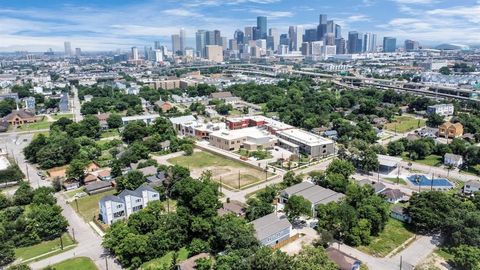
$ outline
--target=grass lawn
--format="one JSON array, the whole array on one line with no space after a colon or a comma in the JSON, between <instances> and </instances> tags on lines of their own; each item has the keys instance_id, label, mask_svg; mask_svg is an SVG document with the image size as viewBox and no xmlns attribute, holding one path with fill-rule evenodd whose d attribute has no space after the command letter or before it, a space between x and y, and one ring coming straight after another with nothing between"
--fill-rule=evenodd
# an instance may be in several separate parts
<instances>
[{"instance_id":1,"label":"grass lawn","mask_svg":"<svg viewBox=\"0 0 480 270\"><path fill-rule=\"evenodd\" d=\"M165 269L161 266L170 266L172 260L173 252L170 252L160 258L151 260L151 261L144 263L141 267L142 270L148 270ZM177 253L177 262L185 261L188 257L188 250L184 248L181 248Z\"/></svg>"},{"instance_id":2,"label":"grass lawn","mask_svg":"<svg viewBox=\"0 0 480 270\"><path fill-rule=\"evenodd\" d=\"M404 179L400 178L396 178L397 177L393 178L383 178L385 181L393 183L397 184L396 183L400 184L407 185L407 183Z\"/></svg>"},{"instance_id":3,"label":"grass lawn","mask_svg":"<svg viewBox=\"0 0 480 270\"><path fill-rule=\"evenodd\" d=\"M451 253L449 249L440 247L442 248L435 249L434 253L438 255L447 261L452 260L454 256Z\"/></svg>"},{"instance_id":4,"label":"grass lawn","mask_svg":"<svg viewBox=\"0 0 480 270\"><path fill-rule=\"evenodd\" d=\"M51 115L51 117L55 120L59 120L61 118L67 118L73 120L73 114L57 114L55 115Z\"/></svg>"},{"instance_id":5,"label":"grass lawn","mask_svg":"<svg viewBox=\"0 0 480 270\"><path fill-rule=\"evenodd\" d=\"M84 257L80 257L71 259L52 265L52 267L56 270L69 270L73 269L78 270L96 270L98 269L90 258Z\"/></svg>"},{"instance_id":6,"label":"grass lawn","mask_svg":"<svg viewBox=\"0 0 480 270\"><path fill-rule=\"evenodd\" d=\"M357 248L362 251L377 257L384 257L396 248L413 236L413 233L407 230L402 222L394 219L390 218L387 223L383 232L378 236L373 238L371 242L368 246L361 246Z\"/></svg>"},{"instance_id":7,"label":"grass lawn","mask_svg":"<svg viewBox=\"0 0 480 270\"><path fill-rule=\"evenodd\" d=\"M105 138L119 136L120 134L118 130L116 129L110 129L108 130L102 131L101 136L101 138Z\"/></svg>"},{"instance_id":8,"label":"grass lawn","mask_svg":"<svg viewBox=\"0 0 480 270\"><path fill-rule=\"evenodd\" d=\"M71 198L75 196L78 193L84 192L84 187L82 187L80 188L68 191L65 191L64 194L67 198Z\"/></svg>"},{"instance_id":9,"label":"grass lawn","mask_svg":"<svg viewBox=\"0 0 480 270\"><path fill-rule=\"evenodd\" d=\"M103 196L110 195L112 195L117 191L113 190L112 190L104 192L84 197L77 200L78 204L78 212L77 210L77 206L75 201L71 202L70 205L73 209L79 213L82 218L87 222L92 221L94 217L98 215L99 211L98 207L98 203Z\"/></svg>"},{"instance_id":10,"label":"grass lawn","mask_svg":"<svg viewBox=\"0 0 480 270\"><path fill-rule=\"evenodd\" d=\"M35 257L39 257L44 258L52 256L65 251L68 249L61 250L60 238L56 239L42 242L38 244L32 246L19 248L15 249L15 257L20 260L24 262L29 260ZM65 233L62 237L64 247L69 246L75 244L75 243L68 233ZM53 252L44 256L41 256L42 255L49 252Z\"/></svg>"},{"instance_id":11,"label":"grass lawn","mask_svg":"<svg viewBox=\"0 0 480 270\"><path fill-rule=\"evenodd\" d=\"M49 129L51 124L54 122L48 122L48 121L45 117L42 120L34 123L25 124L20 126L18 129L18 130L23 131L29 131L45 129Z\"/></svg>"},{"instance_id":12,"label":"grass lawn","mask_svg":"<svg viewBox=\"0 0 480 270\"><path fill-rule=\"evenodd\" d=\"M180 156L167 160L169 163L183 166L189 168L193 177L196 178L200 177L202 172L207 170L211 171L213 178L228 187L236 189L262 181L264 181L266 176L264 171L251 166L246 165L239 161L232 160L228 158L205 151L199 151L190 156ZM267 177L274 175L267 172Z\"/></svg>"},{"instance_id":13,"label":"grass lawn","mask_svg":"<svg viewBox=\"0 0 480 270\"><path fill-rule=\"evenodd\" d=\"M441 166L443 163L443 159L441 156L435 155L431 155L427 156L423 159L415 160L410 160L406 155L402 155L403 159L406 161L410 161L421 164L429 166Z\"/></svg>"},{"instance_id":14,"label":"grass lawn","mask_svg":"<svg viewBox=\"0 0 480 270\"><path fill-rule=\"evenodd\" d=\"M406 116L397 116L392 123L389 123L385 125L385 126L387 130L399 133L404 133L425 126L426 120L422 119L416 119L412 117Z\"/></svg>"}]
</instances>

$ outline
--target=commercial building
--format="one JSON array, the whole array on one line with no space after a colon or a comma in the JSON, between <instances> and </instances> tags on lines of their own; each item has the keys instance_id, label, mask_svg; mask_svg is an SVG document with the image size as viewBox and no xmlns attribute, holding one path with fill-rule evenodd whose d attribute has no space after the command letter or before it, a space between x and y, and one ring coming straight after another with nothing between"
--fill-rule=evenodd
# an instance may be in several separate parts
<instances>
[{"instance_id":1,"label":"commercial building","mask_svg":"<svg viewBox=\"0 0 480 270\"><path fill-rule=\"evenodd\" d=\"M197 121L195 117L191 115L186 116L176 117L169 119L177 133L182 136L194 137L198 139L209 139L211 133L217 131L226 130L226 123L206 123Z\"/></svg>"},{"instance_id":2,"label":"commercial building","mask_svg":"<svg viewBox=\"0 0 480 270\"><path fill-rule=\"evenodd\" d=\"M229 151L237 151L241 149L245 149L251 151L255 151L260 148L263 149L269 149L273 148L277 141L276 137L271 135L268 131L254 127L247 128L234 130L221 130L210 133L209 137L209 141L211 145L224 150Z\"/></svg>"},{"instance_id":3,"label":"commercial building","mask_svg":"<svg viewBox=\"0 0 480 270\"><path fill-rule=\"evenodd\" d=\"M114 196L110 195L103 197L99 202L99 208L100 212L99 217L104 223L109 225L116 221L124 219L129 217L133 213L138 211L146 207L150 201L157 201L161 198L159 192L148 186L141 186L133 191L129 190L125 190L121 192L118 196Z\"/></svg>"},{"instance_id":4,"label":"commercial building","mask_svg":"<svg viewBox=\"0 0 480 270\"><path fill-rule=\"evenodd\" d=\"M180 39L180 35L176 34L175 34L173 35L172 36L172 50L174 54L175 54L180 51L180 43L181 45Z\"/></svg>"},{"instance_id":5,"label":"commercial building","mask_svg":"<svg viewBox=\"0 0 480 270\"><path fill-rule=\"evenodd\" d=\"M216 45L207 45L206 48L206 58L211 61L215 62L220 63L224 61L223 56L223 50L222 46Z\"/></svg>"},{"instance_id":6,"label":"commercial building","mask_svg":"<svg viewBox=\"0 0 480 270\"><path fill-rule=\"evenodd\" d=\"M259 34L259 39L267 39L267 17L263 16L258 16L257 19L257 30Z\"/></svg>"},{"instance_id":7,"label":"commercial building","mask_svg":"<svg viewBox=\"0 0 480 270\"><path fill-rule=\"evenodd\" d=\"M291 236L292 226L286 217L279 218L276 213L272 213L251 222L255 230L255 234L256 238L260 241L262 245L271 247L280 246L289 240Z\"/></svg>"},{"instance_id":8,"label":"commercial building","mask_svg":"<svg viewBox=\"0 0 480 270\"><path fill-rule=\"evenodd\" d=\"M429 115L433 114L437 114L443 116L450 116L454 114L454 108L453 104L439 104L435 105L429 106L428 105L426 113Z\"/></svg>"},{"instance_id":9,"label":"commercial building","mask_svg":"<svg viewBox=\"0 0 480 270\"><path fill-rule=\"evenodd\" d=\"M144 115L130 116L122 117L122 119L123 125L127 125L129 122L136 121L142 121L146 124L149 125L153 123L156 119L160 117L158 114L153 114L149 115Z\"/></svg>"},{"instance_id":10,"label":"commercial building","mask_svg":"<svg viewBox=\"0 0 480 270\"><path fill-rule=\"evenodd\" d=\"M361 35L360 33L355 31L350 31L348 37L348 53L351 54L361 53L362 51L362 40Z\"/></svg>"},{"instance_id":11,"label":"commercial building","mask_svg":"<svg viewBox=\"0 0 480 270\"><path fill-rule=\"evenodd\" d=\"M389 52L395 52L396 50L396 38L390 37L384 37L383 42L383 51L388 53Z\"/></svg>"},{"instance_id":12,"label":"commercial building","mask_svg":"<svg viewBox=\"0 0 480 270\"><path fill-rule=\"evenodd\" d=\"M330 155L334 153L334 143L333 141L314 134L300 129L293 128L291 129L285 130L277 132L276 134L279 138L279 145L289 150L294 150L293 153L306 155L310 157L319 157L326 156Z\"/></svg>"},{"instance_id":13,"label":"commercial building","mask_svg":"<svg viewBox=\"0 0 480 270\"><path fill-rule=\"evenodd\" d=\"M64 50L65 56L71 56L72 54L71 43L69 41L65 41L64 44Z\"/></svg>"},{"instance_id":14,"label":"commercial building","mask_svg":"<svg viewBox=\"0 0 480 270\"><path fill-rule=\"evenodd\" d=\"M419 48L419 42L411 40L405 40L405 50L408 52L417 51Z\"/></svg>"}]
</instances>

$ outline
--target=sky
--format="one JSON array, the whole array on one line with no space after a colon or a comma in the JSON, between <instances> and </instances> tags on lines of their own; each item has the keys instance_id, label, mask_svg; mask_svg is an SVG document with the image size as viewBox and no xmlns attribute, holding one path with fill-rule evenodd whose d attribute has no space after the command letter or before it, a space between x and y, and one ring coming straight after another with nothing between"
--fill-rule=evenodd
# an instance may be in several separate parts
<instances>
[{"instance_id":1,"label":"sky","mask_svg":"<svg viewBox=\"0 0 480 270\"><path fill-rule=\"evenodd\" d=\"M268 27L278 28L281 33L287 33L289 25L301 25L307 28L317 26L319 14L325 14L342 26L343 37L348 37L348 31L370 32L377 33L379 37L388 36L397 37L399 43L406 39L418 40L423 45L432 46L443 43L475 45L480 44L480 0L286 0L145 0L141 1L127 0L72 0L68 1L50 0L0 0L0 51L15 51L19 50L38 51L45 51L49 48L58 51L63 50L63 41L70 41L73 48L79 47L86 51L101 51L125 50L133 46L152 46L156 39L171 49L171 35L178 33L180 28L185 28L187 35L187 45L194 47L194 37L197 29L222 30L222 35L232 39L234 30L256 25L256 16L268 16Z\"/></svg>"}]
</instances>

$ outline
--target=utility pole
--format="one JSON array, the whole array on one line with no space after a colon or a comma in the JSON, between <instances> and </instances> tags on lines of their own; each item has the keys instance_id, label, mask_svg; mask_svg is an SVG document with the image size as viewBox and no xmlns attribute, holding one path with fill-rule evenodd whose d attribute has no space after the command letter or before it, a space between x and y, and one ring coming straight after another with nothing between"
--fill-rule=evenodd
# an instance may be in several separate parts
<instances>
[{"instance_id":1,"label":"utility pole","mask_svg":"<svg viewBox=\"0 0 480 270\"><path fill-rule=\"evenodd\" d=\"M402 270L403 257L401 255L400 258L400 270Z\"/></svg>"},{"instance_id":2,"label":"utility pole","mask_svg":"<svg viewBox=\"0 0 480 270\"><path fill-rule=\"evenodd\" d=\"M104 258L105 258L105 262L106 270L110 269L108 267L108 263L106 255Z\"/></svg>"}]
</instances>

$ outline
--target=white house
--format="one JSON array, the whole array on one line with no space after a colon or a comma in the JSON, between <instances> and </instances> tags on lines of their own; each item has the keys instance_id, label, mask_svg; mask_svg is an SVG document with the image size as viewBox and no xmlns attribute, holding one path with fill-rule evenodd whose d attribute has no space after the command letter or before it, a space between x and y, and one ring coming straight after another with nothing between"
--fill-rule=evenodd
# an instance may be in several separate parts
<instances>
[{"instance_id":1,"label":"white house","mask_svg":"<svg viewBox=\"0 0 480 270\"><path fill-rule=\"evenodd\" d=\"M140 210L146 207L150 201L158 201L160 198L160 194L154 189L149 186L140 186L140 187L133 191L129 190L125 190L121 192L118 196L111 196L111 195L103 197L99 202L100 218L104 223L109 225L116 221L121 219L128 218L131 214Z\"/></svg>"},{"instance_id":2,"label":"white house","mask_svg":"<svg viewBox=\"0 0 480 270\"><path fill-rule=\"evenodd\" d=\"M444 165L452 165L456 167L461 167L463 164L463 158L461 155L457 155L449 153L446 153L444 156Z\"/></svg>"},{"instance_id":3,"label":"white house","mask_svg":"<svg viewBox=\"0 0 480 270\"><path fill-rule=\"evenodd\" d=\"M480 182L475 180L470 180L466 182L465 183L463 192L466 194L471 194L480 191Z\"/></svg>"},{"instance_id":4,"label":"white house","mask_svg":"<svg viewBox=\"0 0 480 270\"><path fill-rule=\"evenodd\" d=\"M438 104L436 105L428 106L426 111L428 115L433 114L437 114L443 116L449 116L453 115L454 111L454 107L453 104Z\"/></svg>"}]
</instances>

